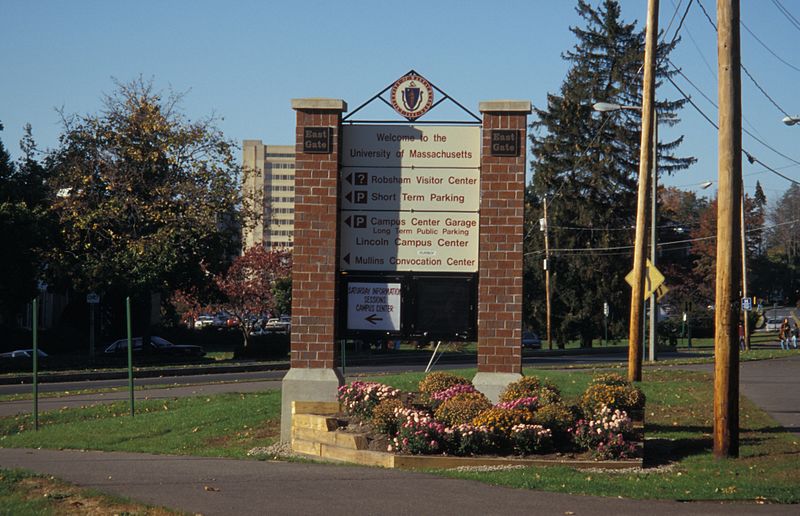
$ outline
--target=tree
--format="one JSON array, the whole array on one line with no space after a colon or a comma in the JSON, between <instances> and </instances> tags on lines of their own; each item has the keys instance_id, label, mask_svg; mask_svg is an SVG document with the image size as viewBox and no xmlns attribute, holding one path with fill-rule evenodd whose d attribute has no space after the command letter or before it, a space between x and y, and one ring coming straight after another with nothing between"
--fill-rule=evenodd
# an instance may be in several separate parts
<instances>
[{"instance_id":1,"label":"tree","mask_svg":"<svg viewBox=\"0 0 800 516\"><path fill-rule=\"evenodd\" d=\"M225 272L214 275L214 282L222 295L223 301L213 306L211 311L224 311L234 316L242 333L244 346L248 348L249 336L257 319L266 315L278 315L278 300L275 294L276 288L290 278L292 262L291 252L280 250L267 251L262 245L256 245L246 250L241 256L236 258Z\"/></svg>"},{"instance_id":2,"label":"tree","mask_svg":"<svg viewBox=\"0 0 800 516\"><path fill-rule=\"evenodd\" d=\"M715 235L711 233L707 234L699 232L701 218L705 215L711 216L714 221L716 212L708 212L709 202L707 198L698 196L693 192L671 187L666 187L659 190L659 223L658 238L659 244L658 267L668 279L670 291L668 299L674 306L681 307L687 302L705 307L708 303L708 299L699 300L697 293L708 286L708 280L699 278L694 273L694 265L697 258L697 248L691 241L694 237L703 238L709 237L713 249ZM704 244L708 240L701 240Z\"/></svg>"},{"instance_id":3,"label":"tree","mask_svg":"<svg viewBox=\"0 0 800 516\"><path fill-rule=\"evenodd\" d=\"M57 194L53 200L52 209L60 226L60 240L48 256L52 277L79 291L97 291L112 295L132 295L148 302L152 292L168 293L179 288L189 288L205 281L202 263L212 270L221 270L238 245L237 208L240 203L237 184L238 170L232 152L233 146L214 125L216 119L188 120L179 111L180 95L156 92L151 83L140 79L127 83L117 83L117 90L104 98L104 109L97 115L62 116L64 127L59 146L47 159L53 174L52 183Z\"/></svg>"},{"instance_id":4,"label":"tree","mask_svg":"<svg viewBox=\"0 0 800 516\"><path fill-rule=\"evenodd\" d=\"M50 234L50 223L45 209L46 175L45 170L35 159L35 147L29 124L25 129L25 135L21 143L24 156L17 164L13 163L1 140L0 143L0 232L3 236L3 244L0 248L0 269L3 273L0 277L0 320L10 320L36 295L42 267L42 250Z\"/></svg>"},{"instance_id":5,"label":"tree","mask_svg":"<svg viewBox=\"0 0 800 516\"><path fill-rule=\"evenodd\" d=\"M800 296L800 186L793 182L778 201L769 216L772 226L768 238L768 252L769 259L778 269L779 275L773 278L773 291L771 296L777 300L788 302L795 302Z\"/></svg>"},{"instance_id":6,"label":"tree","mask_svg":"<svg viewBox=\"0 0 800 516\"><path fill-rule=\"evenodd\" d=\"M537 207L547 200L552 255L550 261L554 332L559 343L579 334L583 346L590 346L592 338L601 334L603 322L603 303L608 302L616 315L612 328L620 331L626 324L629 290L623 279L629 270L635 210L641 114L633 109L601 116L591 109L595 102L610 102L631 106L641 106L641 76L639 72L644 51L644 32L620 19L620 8L615 0L604 0L596 10L584 0L579 0L576 10L586 26L569 28L577 38L575 46L563 56L571 65L558 95L548 94L546 108L535 108L535 120L531 123L532 187L528 194L530 207ZM682 141L659 142L659 169L668 173L688 167L694 159L675 157L674 152ZM685 101L660 100L656 106L662 121L672 117ZM529 230L526 253L530 257L543 248L541 233ZM675 45L662 43L659 48L658 78L673 73L666 68L664 59ZM544 301L526 303L528 321L533 313L544 313L537 306ZM526 274L541 275L541 268L528 261ZM528 210L529 216L541 217L541 211ZM528 298L532 295L529 282Z\"/></svg>"}]
</instances>

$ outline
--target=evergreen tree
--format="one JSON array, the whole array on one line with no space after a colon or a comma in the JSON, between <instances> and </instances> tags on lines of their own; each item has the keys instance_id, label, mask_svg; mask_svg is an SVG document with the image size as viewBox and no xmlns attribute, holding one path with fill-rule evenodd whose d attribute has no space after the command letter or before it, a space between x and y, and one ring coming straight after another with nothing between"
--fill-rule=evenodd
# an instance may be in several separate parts
<instances>
[{"instance_id":1,"label":"evergreen tree","mask_svg":"<svg viewBox=\"0 0 800 516\"><path fill-rule=\"evenodd\" d=\"M531 123L532 187L528 193L529 217L542 217L539 206L547 198L552 257L550 261L554 333L559 343L579 335L583 346L591 346L591 340L601 334L604 302L611 304L614 333L621 336L628 314L630 290L623 280L631 265L633 234L641 125L641 113L632 109L604 115L594 112L592 106L597 101L640 107L642 83L641 69L644 52L644 31L621 19L619 3L614 0L603 0L597 8L583 0L579 0L576 9L585 26L569 28L578 40L574 47L562 55L571 65L559 94L548 94L546 108L535 108L535 120ZM527 249L528 286L527 321L532 324L535 315L540 326L543 301L540 289L542 273L539 259L543 248L541 232L528 230ZM680 139L659 143L659 171L669 173L690 166L694 158L678 158L673 153L681 143ZM672 119L685 101L659 100L657 109L661 120ZM675 45L661 43L658 50L660 58L656 76L662 78L670 74L664 59Z\"/></svg>"},{"instance_id":2,"label":"evergreen tree","mask_svg":"<svg viewBox=\"0 0 800 516\"><path fill-rule=\"evenodd\" d=\"M752 218L746 221L747 228L751 231L752 237L755 243L755 249L756 255L760 256L765 253L765 248L763 228L766 218L766 211L767 199L761 186L757 180L754 192Z\"/></svg>"},{"instance_id":3,"label":"evergreen tree","mask_svg":"<svg viewBox=\"0 0 800 516\"><path fill-rule=\"evenodd\" d=\"M800 186L794 182L781 197L770 214L770 220L773 226L768 237L768 257L779 274L772 279L773 292L770 297L778 298L774 301L794 303L800 296L800 227L797 223L800 218Z\"/></svg>"},{"instance_id":4,"label":"evergreen tree","mask_svg":"<svg viewBox=\"0 0 800 516\"><path fill-rule=\"evenodd\" d=\"M3 236L3 244L0 248L0 269L3 273L0 277L0 322L11 323L15 317L36 294L38 280L40 276L42 250L48 237L50 224L45 207L46 189L45 170L35 159L35 146L29 124L25 129L25 136L21 142L24 158L17 164L13 163L1 140L0 143L0 232Z\"/></svg>"}]
</instances>

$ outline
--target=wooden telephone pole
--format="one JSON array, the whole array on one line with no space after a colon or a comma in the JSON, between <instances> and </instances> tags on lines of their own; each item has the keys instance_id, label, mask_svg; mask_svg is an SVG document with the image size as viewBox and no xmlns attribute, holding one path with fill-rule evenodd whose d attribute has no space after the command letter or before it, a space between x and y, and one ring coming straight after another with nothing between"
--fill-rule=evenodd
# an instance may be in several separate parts
<instances>
[{"instance_id":1,"label":"wooden telephone pole","mask_svg":"<svg viewBox=\"0 0 800 516\"><path fill-rule=\"evenodd\" d=\"M544 218L543 229L544 233L545 255L544 263L545 277L546 303L546 336L548 344L548 349L552 350L551 317L551 306L550 283L550 269L549 244L549 239L548 235L549 231L548 224L549 224L547 210L548 201L545 195L543 206L544 204Z\"/></svg>"},{"instance_id":2,"label":"wooden telephone pole","mask_svg":"<svg viewBox=\"0 0 800 516\"><path fill-rule=\"evenodd\" d=\"M714 418L714 434L713 451L716 458L739 457L739 352L737 327L739 311L738 291L741 269L740 240L741 158L741 118L740 21L739 0L717 0L718 45L719 153L718 173L719 177L717 235L715 338Z\"/></svg>"},{"instance_id":3,"label":"wooden telephone pole","mask_svg":"<svg viewBox=\"0 0 800 516\"><path fill-rule=\"evenodd\" d=\"M644 294L645 266L645 244L646 208L648 193L648 180L654 158L653 148L655 80L655 64L657 45L659 0L648 0L648 8L646 33L643 81L642 126L640 154L637 206L632 287L629 332L628 380L641 382L643 349L642 342L643 331L642 324L642 313Z\"/></svg>"}]
</instances>

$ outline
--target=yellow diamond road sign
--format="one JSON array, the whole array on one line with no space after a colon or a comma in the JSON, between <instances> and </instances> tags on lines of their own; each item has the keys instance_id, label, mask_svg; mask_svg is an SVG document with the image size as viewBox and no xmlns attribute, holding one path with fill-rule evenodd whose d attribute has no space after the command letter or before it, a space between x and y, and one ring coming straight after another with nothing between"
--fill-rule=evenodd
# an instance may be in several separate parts
<instances>
[{"instance_id":1,"label":"yellow diamond road sign","mask_svg":"<svg viewBox=\"0 0 800 516\"><path fill-rule=\"evenodd\" d=\"M665 278L661 272L653 265L649 259L646 262L646 275L645 277L643 298L646 299L652 295L653 291L657 291L664 282ZM625 278L626 282L633 288L633 279L634 273L632 270Z\"/></svg>"}]
</instances>

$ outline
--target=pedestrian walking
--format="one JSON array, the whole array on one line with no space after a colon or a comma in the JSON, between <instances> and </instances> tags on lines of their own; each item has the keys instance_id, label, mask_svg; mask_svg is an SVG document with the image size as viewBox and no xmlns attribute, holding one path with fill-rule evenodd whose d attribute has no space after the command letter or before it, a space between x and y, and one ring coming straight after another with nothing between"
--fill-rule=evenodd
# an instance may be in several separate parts
<instances>
[{"instance_id":1,"label":"pedestrian walking","mask_svg":"<svg viewBox=\"0 0 800 516\"><path fill-rule=\"evenodd\" d=\"M738 326L739 336L739 341L740 351L745 351L746 349L745 334L744 327L742 322L740 322Z\"/></svg>"},{"instance_id":2,"label":"pedestrian walking","mask_svg":"<svg viewBox=\"0 0 800 516\"><path fill-rule=\"evenodd\" d=\"M779 332L780 346L781 350L788 350L790 342L790 327L789 323L788 318L784 318L783 322L781 324Z\"/></svg>"},{"instance_id":3,"label":"pedestrian walking","mask_svg":"<svg viewBox=\"0 0 800 516\"><path fill-rule=\"evenodd\" d=\"M791 339L792 347L797 350L798 346L797 342L798 340L798 335L800 332L800 330L796 324L795 326L792 330L791 335Z\"/></svg>"}]
</instances>

